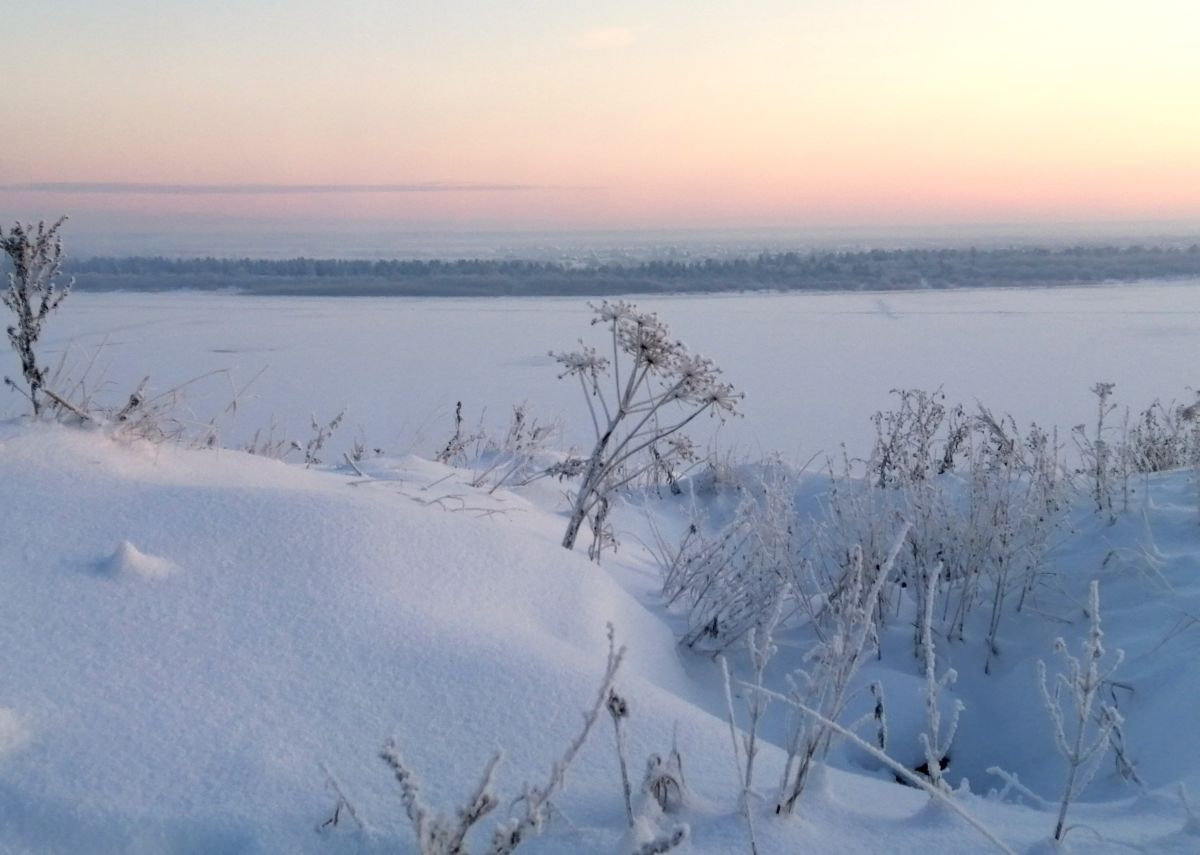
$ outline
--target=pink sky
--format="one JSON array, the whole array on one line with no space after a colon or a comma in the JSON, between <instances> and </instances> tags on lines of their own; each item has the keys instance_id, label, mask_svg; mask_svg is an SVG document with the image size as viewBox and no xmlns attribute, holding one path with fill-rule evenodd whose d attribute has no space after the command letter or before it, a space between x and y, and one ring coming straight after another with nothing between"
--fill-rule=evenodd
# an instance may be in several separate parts
<instances>
[{"instance_id":1,"label":"pink sky","mask_svg":"<svg viewBox=\"0 0 1200 855\"><path fill-rule=\"evenodd\" d=\"M904 223L1200 219L1200 117L1192 90L1200 78L1199 7L1180 0L1031 2L819 0L808 5L773 0L737 6L700 0L606 5L368 0L336 14L316 0L197 4L176 0L55 0L24 11L0 63L9 96L0 121L0 214L25 217L68 211L88 217L199 214L242 217L391 221L402 227L606 228L749 227ZM41 182L194 185L385 185L433 183L519 185L512 189L317 193L79 192L17 189Z\"/></svg>"}]
</instances>

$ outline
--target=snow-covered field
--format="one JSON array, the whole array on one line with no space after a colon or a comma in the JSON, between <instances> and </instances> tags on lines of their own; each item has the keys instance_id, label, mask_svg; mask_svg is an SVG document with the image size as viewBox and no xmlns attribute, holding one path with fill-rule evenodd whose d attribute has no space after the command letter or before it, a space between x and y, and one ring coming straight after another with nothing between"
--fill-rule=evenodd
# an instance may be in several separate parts
<instances>
[{"instance_id":1,"label":"snow-covered field","mask_svg":"<svg viewBox=\"0 0 1200 855\"><path fill-rule=\"evenodd\" d=\"M754 458L772 450L799 461L846 443L852 454L865 453L873 436L869 415L888 406L890 388L944 388L949 401L982 402L1017 419L1068 428L1091 417L1091 387L1098 379L1117 383L1116 399L1139 409L1155 398L1183 400L1196 382L1193 341L1200 332L1200 283L1147 283L1133 286L917 293L676 297L639 301L640 308L657 311L692 349L712 358L746 395L745 418L724 425L722 444ZM51 358L68 346L80 365L97 358L93 377L107 377L122 394L147 375L160 390L222 368L240 385L267 369L252 386L236 420L226 420L225 445L241 444L274 422L290 436L305 440L311 413L327 420L346 407L346 423L335 443L344 448L361 431L367 442L391 452L431 454L449 435L455 402L462 401L469 426L482 416L494 428L502 428L511 406L524 400L544 419L563 419L567 445L585 441L587 425L575 385L559 381L547 351L568 349L589 332L587 299L398 299L260 298L182 293L143 295L77 293L48 325L44 347ZM197 417L207 421L231 400L230 383L223 377L195 384L187 393ZM0 410L20 408L17 396L0 396Z\"/></svg>"},{"instance_id":2,"label":"snow-covered field","mask_svg":"<svg viewBox=\"0 0 1200 855\"><path fill-rule=\"evenodd\" d=\"M578 387L559 380L547 353L590 334L582 300L257 300L233 296L74 294L47 326L47 353L72 345L112 381L115 395L150 374L161 387L219 368L243 382L269 364L238 411L220 422L227 450L275 420L303 441L310 410L326 417L349 405L341 449L361 424L366 440L389 453L350 467L306 468L239 453L113 439L104 431L8 418L0 432L0 852L293 853L416 851L399 786L377 754L390 736L422 781L425 800L448 814L467 799L493 750L502 749L496 817L521 813L523 785L543 783L593 701L604 666L608 622L629 654L615 684L629 702L627 753L636 787L649 756L679 746L690 794L678 815L646 817L644 831L687 823L691 835L679 852L748 852L718 667L675 643L681 616L664 608L648 537L651 521L674 536L693 501L727 506L732 496L694 491L661 500L644 491L615 511L622 547L599 567L560 547L565 507L557 481L492 492L468 485L472 474L425 460L446 441L455 400L502 423L511 403L528 399L539 416L564 419L567 443L586 439ZM798 460L843 441L865 453L872 433L868 418L894 386L944 386L948 396L1066 428L1093 416L1092 382L1115 380L1119 398L1139 407L1155 397L1185 398L1200 321L1200 288L1185 284L1034 291L655 299L650 305L746 393L745 418L728 423L721 438L754 459L775 448ZM1107 648L1127 651L1109 691L1125 716L1126 753L1143 785L1124 780L1109 757L1072 813L1072 852L1200 852L1200 820L1189 816L1176 785L1200 792L1200 739L1196 739L1200 597L1197 490L1190 470L1137 479L1132 507L1110 524L1080 495L1053 543L1052 570L1033 607L1006 620L992 674L984 676L978 633L938 651L961 675L951 694L965 702L950 769L955 801L1016 852L1042 851L1056 812L1027 794L987 795L1002 782L986 770L997 763L1053 803L1066 773L1036 686L1037 659L1056 669L1055 636L1078 652L1090 579L1100 580ZM1000 852L973 828L860 752L840 745L791 818L770 813L783 764L783 717L767 719L752 802L760 853ZM630 853L612 725L604 713L572 767L542 835L520 851ZM887 687L890 753L911 769L921 760L922 674L908 641L913 628L899 619L858 679ZM228 383L208 378L187 393L197 419L207 421L229 402ZM788 634L774 668L801 667L804 652ZM801 507L816 513L820 479L803 480Z\"/></svg>"}]
</instances>

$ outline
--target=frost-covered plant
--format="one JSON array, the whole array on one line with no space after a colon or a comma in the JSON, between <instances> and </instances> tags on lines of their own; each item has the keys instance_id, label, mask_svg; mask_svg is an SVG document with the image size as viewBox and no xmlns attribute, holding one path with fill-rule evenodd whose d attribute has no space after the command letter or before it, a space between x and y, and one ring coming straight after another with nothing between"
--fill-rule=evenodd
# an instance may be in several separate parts
<instances>
[{"instance_id":1,"label":"frost-covered plant","mask_svg":"<svg viewBox=\"0 0 1200 855\"><path fill-rule=\"evenodd\" d=\"M764 689L766 668L778 651L772 635L780 616L777 609L758 633L753 628L748 633L747 643L753 675L754 691L750 693L746 703L748 715L748 727L739 745L728 664L724 656L720 658L729 726L735 762L738 768L740 790L739 805L747 825L751 854L758 851L751 800L755 793L753 787L755 760L759 752L759 727L770 699L769 695L759 690Z\"/></svg>"},{"instance_id":2,"label":"frost-covered plant","mask_svg":"<svg viewBox=\"0 0 1200 855\"><path fill-rule=\"evenodd\" d=\"M629 706L625 698L616 692L615 688L610 688L608 697L605 705L614 726L615 740L622 783L623 798L628 821L632 828L634 821L634 817L632 801L632 789L628 772L626 740L623 723L629 716Z\"/></svg>"},{"instance_id":3,"label":"frost-covered plant","mask_svg":"<svg viewBox=\"0 0 1200 855\"><path fill-rule=\"evenodd\" d=\"M664 760L659 754L650 754L642 780L642 785L630 826L631 853L665 853L677 847L687 839L691 829L684 823L664 824L664 814L680 813L689 800L688 787L683 776L683 763L676 740L671 739L671 751Z\"/></svg>"},{"instance_id":4,"label":"frost-covered plant","mask_svg":"<svg viewBox=\"0 0 1200 855\"><path fill-rule=\"evenodd\" d=\"M604 326L609 331L611 358L580 342L579 350L550 354L561 366L560 378L577 377L595 430L595 443L587 459L572 505L562 545L571 550L585 521L589 522L594 535L589 557L598 558L607 530L605 520L613 493L665 460L684 458L694 453L691 443L678 432L705 412L721 417L734 412L741 395L720 379L720 370L709 360L690 352L653 313L639 312L634 305L622 301L595 305L592 323ZM657 460L646 453L653 446L659 451Z\"/></svg>"},{"instance_id":5,"label":"frost-covered plant","mask_svg":"<svg viewBox=\"0 0 1200 855\"><path fill-rule=\"evenodd\" d=\"M872 418L876 431L876 440L869 467L871 476L880 487L920 480L955 469L958 455L968 437L969 427L962 405L946 406L944 394L940 388L931 392L914 389L894 389L890 392L899 399L896 409L877 412Z\"/></svg>"},{"instance_id":6,"label":"frost-covered plant","mask_svg":"<svg viewBox=\"0 0 1200 855\"><path fill-rule=\"evenodd\" d=\"M757 855L757 837L755 828L753 808L750 802L752 794L747 781L752 779L753 762L742 763L742 746L739 742L732 693L732 684L727 661L723 655L719 660L722 672L727 718L739 788L738 804L747 828L749 848L752 855ZM746 739L745 744L748 750L751 740ZM761 703L756 696L755 703ZM757 726L757 718L752 725ZM760 681L758 688L762 688Z\"/></svg>"},{"instance_id":7,"label":"frost-covered plant","mask_svg":"<svg viewBox=\"0 0 1200 855\"><path fill-rule=\"evenodd\" d=\"M1062 841L1069 829L1066 825L1067 811L1092 778L1109 748L1114 731L1124 721L1115 706L1101 702L1098 697L1100 690L1124 659L1123 651L1117 650L1112 660L1106 663L1101 625L1098 582L1091 581L1088 610L1089 631L1082 643L1082 658L1073 657L1062 638L1055 640L1055 650L1063 658L1065 670L1055 675L1052 689L1048 683L1045 662L1038 661L1038 680L1047 712L1052 722L1056 746L1067 762L1067 777L1060 803L1054 834L1055 841Z\"/></svg>"},{"instance_id":8,"label":"frost-covered plant","mask_svg":"<svg viewBox=\"0 0 1200 855\"><path fill-rule=\"evenodd\" d=\"M685 800L686 787L683 776L681 757L674 739L666 760L655 753L648 758L636 809L628 771L625 724L631 714L627 699L611 687L605 705L614 726L616 747L622 782L623 800L633 842L633 853L656 853L669 851L680 845L687 837L689 830L686 824L676 825L664 832L658 821L663 813L672 813L681 810Z\"/></svg>"},{"instance_id":9,"label":"frost-covered plant","mask_svg":"<svg viewBox=\"0 0 1200 855\"><path fill-rule=\"evenodd\" d=\"M401 787L402 804L416 836L421 855L468 855L467 838L473 828L499 805L500 801L495 791L495 770L503 755L498 752L487 762L478 784L465 805L452 816L438 812L423 801L419 780L402 756L394 739L388 741L380 755ZM526 786L523 793L513 804L521 809L494 827L487 850L490 855L509 855L528 839L541 833L550 811L551 801L565 786L566 773L588 737L612 693L613 684L625 654L625 648L615 646L613 627L608 627L609 650L604 673L596 699L584 716L582 729L552 766L546 783L540 786Z\"/></svg>"},{"instance_id":10,"label":"frost-covered plant","mask_svg":"<svg viewBox=\"0 0 1200 855\"><path fill-rule=\"evenodd\" d=\"M1126 455L1132 469L1140 473L1161 472L1196 465L1200 460L1200 405L1180 406L1156 401L1141 413L1127 432Z\"/></svg>"},{"instance_id":11,"label":"frost-covered plant","mask_svg":"<svg viewBox=\"0 0 1200 855\"><path fill-rule=\"evenodd\" d=\"M556 422L545 423L532 415L528 403L513 405L509 424L503 436L497 439L486 439L480 456L484 462L471 481L472 486L480 487L490 484L491 493L507 484L522 486L544 477L556 474L557 470L546 465L547 449L553 439L561 433L561 425Z\"/></svg>"},{"instance_id":12,"label":"frost-covered plant","mask_svg":"<svg viewBox=\"0 0 1200 855\"><path fill-rule=\"evenodd\" d=\"M461 465L466 462L466 451L470 446L479 442L484 436L482 431L467 434L464 430L463 405L460 400L455 405L453 434L444 446L434 457L437 462L448 465Z\"/></svg>"},{"instance_id":13,"label":"frost-covered plant","mask_svg":"<svg viewBox=\"0 0 1200 855\"><path fill-rule=\"evenodd\" d=\"M950 629L954 638L963 639L967 614L978 604L989 608L984 671L989 674L993 658L1000 653L999 636L1001 622L1010 597L1015 597L1018 612L1035 590L1044 571L1044 558L1066 505L1066 483L1060 461L1056 436L1032 425L1023 437L1011 416L997 417L981 405L976 420L981 432L974 450L968 482L968 531L953 556L975 556L980 560L964 562L951 578L957 587L958 603Z\"/></svg>"},{"instance_id":14,"label":"frost-covered plant","mask_svg":"<svg viewBox=\"0 0 1200 855\"><path fill-rule=\"evenodd\" d=\"M738 800L750 837L750 852L756 854L758 850L758 842L755 834L754 817L750 803L751 797L756 796L754 788L754 762L758 755L758 727L770 701L770 696L762 691L766 683L767 666L780 650L775 644L774 631L780 616L777 608L760 630L751 629L745 642L750 654L750 665L754 675L754 682L745 706L750 719L739 750L737 732L737 717L733 711L733 696L730 678L730 667L722 655L721 660L721 674L725 679L725 702L733 748L733 760L737 765L742 789ZM745 766L741 763L745 754Z\"/></svg>"},{"instance_id":15,"label":"frost-covered plant","mask_svg":"<svg viewBox=\"0 0 1200 855\"><path fill-rule=\"evenodd\" d=\"M46 317L59 306L69 293L74 280L63 281L60 277L64 248L58 231L67 218L63 217L51 225L41 221L35 226L17 222L7 233L0 227L0 248L11 263L7 287L0 295L0 300L15 316L14 323L7 328L8 339L19 359L28 399L34 416L40 415L43 404L43 392L46 381L46 368L38 362L36 348ZM16 382L5 376L5 384L17 389Z\"/></svg>"},{"instance_id":16,"label":"frost-covered plant","mask_svg":"<svg viewBox=\"0 0 1200 855\"><path fill-rule=\"evenodd\" d=\"M605 670L595 702L584 716L583 727L558 761L553 764L546 783L541 786L526 786L520 800L524 810L498 826L493 834L490 855L508 855L529 837L540 833L546 819L551 799L564 788L566 773L591 732L608 697L625 654L625 647L615 647L613 628L610 623L608 630L609 649Z\"/></svg>"},{"instance_id":17,"label":"frost-covered plant","mask_svg":"<svg viewBox=\"0 0 1200 855\"><path fill-rule=\"evenodd\" d=\"M1023 436L1010 416L997 416L981 405L975 415L967 416L959 406L945 411L939 394L900 391L901 407L897 412L876 415L876 424L885 427L867 464L868 479L855 482L849 460L840 476L834 476L828 497L829 511L818 561L826 561L856 544L868 545L879 541L880 523L898 515L912 523L908 541L897 561L896 584L916 602L912 649L920 656L923 601L927 591L945 592L942 618L947 639L964 640L968 618L979 606L990 606L985 670L999 651L998 639L1002 618L1013 599L1019 609L1035 588L1044 570L1044 557L1065 505L1065 485L1056 436L1033 425ZM927 575L939 564L944 568L937 589L932 588Z\"/></svg>"},{"instance_id":18,"label":"frost-covered plant","mask_svg":"<svg viewBox=\"0 0 1200 855\"><path fill-rule=\"evenodd\" d=\"M647 760L642 786L642 792L653 799L663 813L677 813L685 807L688 799L688 790L683 771L682 758L677 745L673 742L671 750L665 759L658 754L651 754Z\"/></svg>"},{"instance_id":19,"label":"frost-covered plant","mask_svg":"<svg viewBox=\"0 0 1200 855\"><path fill-rule=\"evenodd\" d=\"M290 439L281 433L277 433L280 429L273 415L271 421L266 429L258 428L242 448L248 454L279 460L284 460L294 452L303 450L298 442Z\"/></svg>"},{"instance_id":20,"label":"frost-covered plant","mask_svg":"<svg viewBox=\"0 0 1200 855\"><path fill-rule=\"evenodd\" d=\"M341 410L327 423L318 422L314 412L310 417L313 434L306 443L303 449L306 468L315 465L320 465L322 461L319 455L328 441L341 425L345 415L345 410Z\"/></svg>"},{"instance_id":21,"label":"frost-covered plant","mask_svg":"<svg viewBox=\"0 0 1200 855\"><path fill-rule=\"evenodd\" d=\"M234 384L229 372L222 370L211 371L161 391L154 389L147 375L131 391L113 395L113 384L106 381L96 365L98 349L88 361L81 364L72 359L70 349L65 349L53 368L43 372L41 413L64 423L98 429L117 441L178 442L197 449L213 448L218 444L221 421L236 412L241 400L258 375L240 387ZM192 387L214 378L222 378L230 384L231 398L223 411L206 420L198 419L187 406L187 392Z\"/></svg>"},{"instance_id":22,"label":"frost-covered plant","mask_svg":"<svg viewBox=\"0 0 1200 855\"><path fill-rule=\"evenodd\" d=\"M353 442L350 449L346 454L347 461L353 464L358 464L363 462L372 457L380 457L384 455L384 450L379 447L374 447L368 444L365 434L360 425L358 435Z\"/></svg>"},{"instance_id":23,"label":"frost-covered plant","mask_svg":"<svg viewBox=\"0 0 1200 855\"><path fill-rule=\"evenodd\" d=\"M885 694L882 683L878 681L873 681L870 686L870 691L873 699L873 703L870 718L875 723L876 744L881 751L886 751L888 744L888 728L886 712Z\"/></svg>"},{"instance_id":24,"label":"frost-covered plant","mask_svg":"<svg viewBox=\"0 0 1200 855\"><path fill-rule=\"evenodd\" d=\"M943 732L940 699L942 691L957 680L957 672L952 668L948 669L938 678L936 668L936 651L933 638L934 608L937 594L937 582L940 572L940 567L929 576L930 586L926 593L924 611L921 619L923 656L925 664L925 685L923 691L926 716L926 729L918 737L923 750L928 777L935 789L950 790L942 775L957 729L960 715L964 707L961 701L955 700L949 724Z\"/></svg>"},{"instance_id":25,"label":"frost-covered plant","mask_svg":"<svg viewBox=\"0 0 1200 855\"><path fill-rule=\"evenodd\" d=\"M488 761L478 784L465 805L457 810L453 816L439 813L426 804L422 796L419 781L400 753L395 740L388 740L380 756L389 767L401 789L401 800L414 831L421 855L464 855L467 851L466 837L473 827L499 805L499 799L495 792L494 772L503 755L497 753Z\"/></svg>"},{"instance_id":26,"label":"frost-covered plant","mask_svg":"<svg viewBox=\"0 0 1200 855\"><path fill-rule=\"evenodd\" d=\"M219 415L206 422L197 422L184 417L186 387L204 378L199 378L161 392L152 392L149 387L150 377L145 377L122 405L111 407L94 406L89 401L74 408L66 395L60 396L51 391L52 383L46 390L54 407L61 415L64 410L77 414L86 412L90 420L103 426L109 435L122 440L144 440L156 443L171 441L182 441L196 448L211 448L217 445ZM225 373L218 371L204 377Z\"/></svg>"},{"instance_id":27,"label":"frost-covered plant","mask_svg":"<svg viewBox=\"0 0 1200 855\"><path fill-rule=\"evenodd\" d=\"M1090 391L1097 397L1097 416L1093 434L1088 434L1085 425L1076 426L1073 432L1076 444L1084 466L1082 471L1089 479L1091 497L1096 506L1097 512L1113 513L1113 478L1119 476L1119 465L1123 457L1120 453L1120 445L1115 446L1108 438L1112 428L1105 423L1117 407L1110 402L1115 386L1113 382L1097 382Z\"/></svg>"},{"instance_id":28,"label":"frost-covered plant","mask_svg":"<svg viewBox=\"0 0 1200 855\"><path fill-rule=\"evenodd\" d=\"M995 834L947 793L931 784L928 780L904 766L880 749L862 739L853 729L825 716L817 710L795 699L766 689L757 689L772 698L787 704L816 724L826 728L845 739L893 771L898 779L924 790L934 799L961 818L978 831L999 851L1008 855L1015 855L1014 851ZM743 688L750 689L755 688L743 683Z\"/></svg>"},{"instance_id":29,"label":"frost-covered plant","mask_svg":"<svg viewBox=\"0 0 1200 855\"><path fill-rule=\"evenodd\" d=\"M791 813L810 780L816 764L823 762L836 732L824 722L840 720L850 696L851 683L866 656L877 643L876 613L879 607L881 593L910 530L906 523L901 529L886 556L865 560L862 547L852 550L843 575L830 595L818 626L819 639L808 655L809 667L790 677L790 697L799 705L816 710L824 721L805 716L793 717L785 746L786 758L776 809L776 813Z\"/></svg>"},{"instance_id":30,"label":"frost-covered plant","mask_svg":"<svg viewBox=\"0 0 1200 855\"><path fill-rule=\"evenodd\" d=\"M548 450L555 437L561 435L561 423L557 421L543 422L534 416L526 401L512 406L509 423L503 434L497 434L485 428L482 417L473 431L464 429L463 402L456 402L452 435L434 457L436 461L447 465L474 470L469 482L475 488L488 488L492 493L504 485L523 486L541 478L569 474L577 464L574 457L552 463L552 456Z\"/></svg>"},{"instance_id":31,"label":"frost-covered plant","mask_svg":"<svg viewBox=\"0 0 1200 855\"><path fill-rule=\"evenodd\" d=\"M749 650L755 686L764 686L766 668L779 650L774 642L773 631L779 616L777 611L759 633L752 628L748 635L747 645ZM744 742L746 761L744 781L744 788L747 795L753 790L754 762L758 754L758 729L769 699L760 693L754 693L748 701L749 729Z\"/></svg>"},{"instance_id":32,"label":"frost-covered plant","mask_svg":"<svg viewBox=\"0 0 1200 855\"><path fill-rule=\"evenodd\" d=\"M756 479L748 483L730 522L711 537L705 537L698 522L688 527L678 548L663 565L663 595L668 604L681 604L687 608L687 629L681 639L688 646L720 651L740 641L756 628L761 630L773 614L797 610L794 603L787 609L784 604L796 596L794 582L798 567L805 561L800 552L802 535L795 511L796 474L778 461L767 462Z\"/></svg>"}]
</instances>

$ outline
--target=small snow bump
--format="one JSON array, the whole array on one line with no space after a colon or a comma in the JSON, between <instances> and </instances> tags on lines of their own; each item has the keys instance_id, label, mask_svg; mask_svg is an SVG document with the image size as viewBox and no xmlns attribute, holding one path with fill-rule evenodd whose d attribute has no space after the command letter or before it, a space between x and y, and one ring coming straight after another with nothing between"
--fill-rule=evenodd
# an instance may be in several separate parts
<instances>
[{"instance_id":1,"label":"small snow bump","mask_svg":"<svg viewBox=\"0 0 1200 855\"><path fill-rule=\"evenodd\" d=\"M149 579L165 578L177 569L176 565L167 559L141 552L134 544L127 540L123 540L109 557L102 562L102 570L109 575L116 576L134 575Z\"/></svg>"}]
</instances>

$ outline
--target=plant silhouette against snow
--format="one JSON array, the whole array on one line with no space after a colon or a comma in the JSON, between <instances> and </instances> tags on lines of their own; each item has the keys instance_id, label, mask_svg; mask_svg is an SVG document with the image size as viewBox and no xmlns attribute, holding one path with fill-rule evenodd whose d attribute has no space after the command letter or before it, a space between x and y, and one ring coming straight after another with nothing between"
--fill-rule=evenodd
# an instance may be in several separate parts
<instances>
[{"instance_id":1,"label":"plant silhouette against snow","mask_svg":"<svg viewBox=\"0 0 1200 855\"><path fill-rule=\"evenodd\" d=\"M595 431L595 444L586 462L561 545L572 550L584 521L589 521L594 536L588 555L596 560L606 540L612 539L606 521L611 494L652 468L674 460L690 460L694 455L693 445L678 432L706 411L721 417L734 412L741 395L720 379L720 370L709 360L688 351L653 313L639 312L632 303L606 301L593 308L595 315L591 323L606 326L611 336L611 358L580 342L580 350L549 354L564 368L559 377L578 377Z\"/></svg>"},{"instance_id":2,"label":"plant silhouette against snow","mask_svg":"<svg viewBox=\"0 0 1200 855\"><path fill-rule=\"evenodd\" d=\"M12 269L8 275L8 286L0 295L0 300L16 315L16 322L7 328L8 338L21 363L22 373L34 416L41 413L43 389L46 383L46 368L38 363L35 350L46 317L59 306L69 293L73 280L61 281L60 274L63 252L59 229L66 217L49 226L40 221L35 227L18 222L6 233L0 228L0 247L11 262ZM6 376L5 383L16 389L16 383Z\"/></svg>"}]
</instances>

